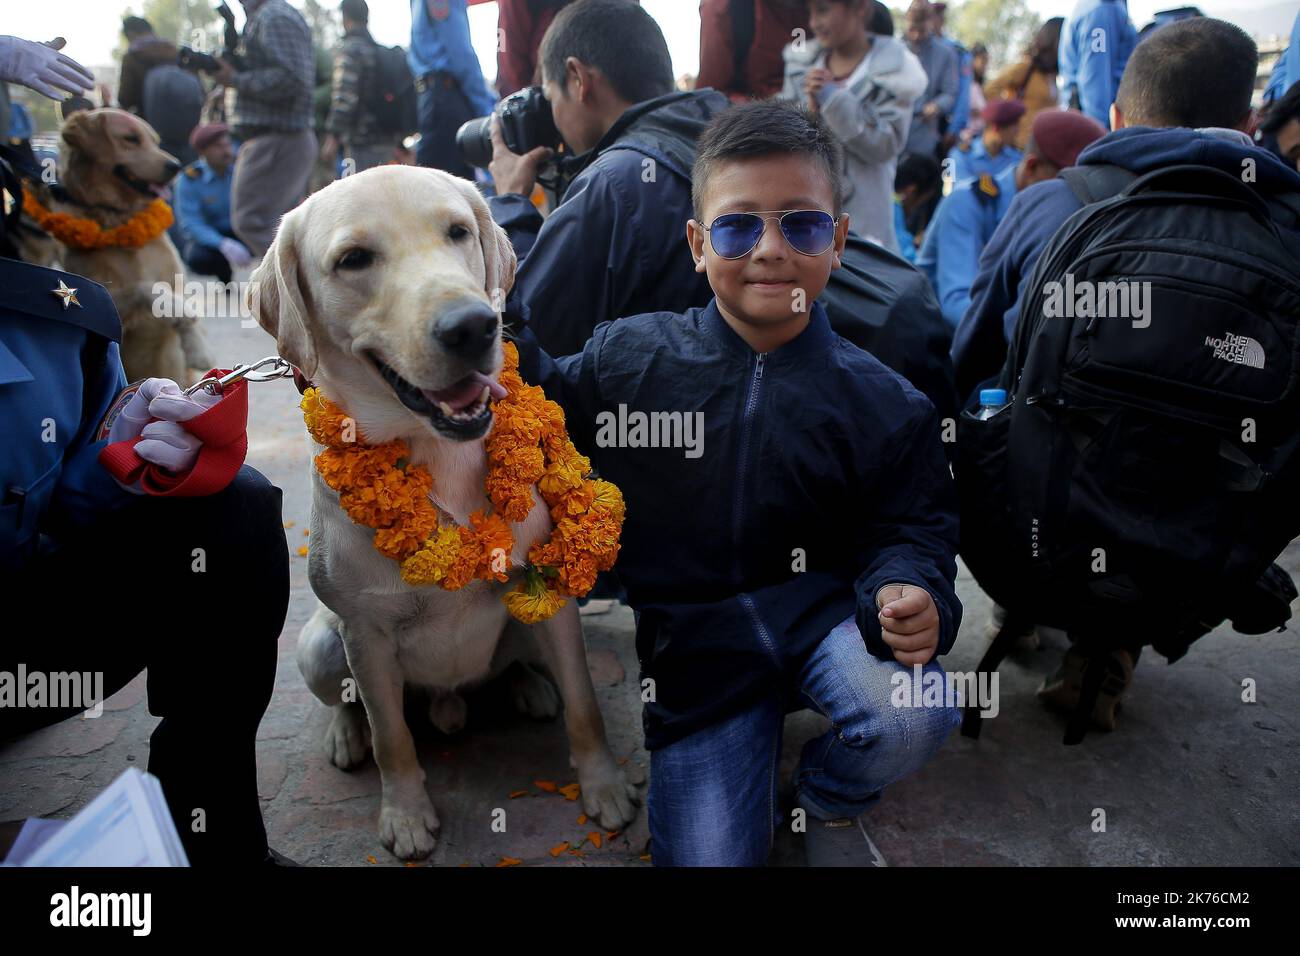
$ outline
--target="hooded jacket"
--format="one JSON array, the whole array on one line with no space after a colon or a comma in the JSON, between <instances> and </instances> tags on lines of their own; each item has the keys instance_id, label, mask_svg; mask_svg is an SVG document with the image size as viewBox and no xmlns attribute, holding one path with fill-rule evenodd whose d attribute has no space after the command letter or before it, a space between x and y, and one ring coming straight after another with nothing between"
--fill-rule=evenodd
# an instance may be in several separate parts
<instances>
[{"instance_id":1,"label":"hooded jacket","mask_svg":"<svg viewBox=\"0 0 1300 956\"><path fill-rule=\"evenodd\" d=\"M899 252L893 226L893 187L897 158L907 143L914 101L924 93L928 80L919 60L899 40L874 34L870 50L846 81L830 90L818 107L826 124L844 146L843 167L844 211L850 215L850 229L894 252ZM815 67L826 67L828 52L817 40L803 42L798 50L793 42L784 48L785 82L781 97L804 105L806 98L802 89L806 74Z\"/></svg>"},{"instance_id":2,"label":"hooded jacket","mask_svg":"<svg viewBox=\"0 0 1300 956\"><path fill-rule=\"evenodd\" d=\"M504 311L506 322L514 328L528 322L542 347L555 356L579 352L598 324L620 317L658 310L681 311L706 304L713 297L705 276L696 272L685 238L686 221L692 216L691 177L697 139L715 115L729 104L721 94L709 89L661 96L629 107L591 151L563 162L561 173L569 181L561 202L545 221L526 196L506 195L489 198L493 219L506 230L521 261Z\"/></svg>"},{"instance_id":3,"label":"hooded jacket","mask_svg":"<svg viewBox=\"0 0 1300 956\"><path fill-rule=\"evenodd\" d=\"M940 619L939 654L952 648L962 610L953 588L957 527L954 493L933 405L901 377L833 332L821 303L814 304L806 330L774 351L758 355L723 319L714 301L703 309L636 316L599 326L581 353L554 361L538 351L527 329L521 337L521 372L563 406L571 438L603 477L619 485L627 506L616 571L638 616L636 643L643 688L653 691L643 713L647 748L657 749L787 688L809 654L834 626L853 616L870 653L889 661L894 655L882 639L874 596L887 583L911 583L931 593ZM679 416L678 433L655 427L654 412ZM650 440L680 434L680 444Z\"/></svg>"},{"instance_id":4,"label":"hooded jacket","mask_svg":"<svg viewBox=\"0 0 1300 956\"><path fill-rule=\"evenodd\" d=\"M1046 245L1060 226L1082 206L1066 181L1056 179L1034 185L1016 196L981 256L979 272L971 289L971 305L956 331L952 351L959 396L970 396L984 381L999 374L1006 359L1007 348L1018 322L1021 285L1027 281ZM1113 132L1087 147L1078 157L1078 165L1115 165L1137 175L1176 164L1207 165L1240 177L1246 160L1254 161L1255 185L1267 202L1270 196L1300 193L1300 173L1280 161L1275 155L1250 143L1246 135L1230 130L1208 129L1130 127Z\"/></svg>"}]
</instances>

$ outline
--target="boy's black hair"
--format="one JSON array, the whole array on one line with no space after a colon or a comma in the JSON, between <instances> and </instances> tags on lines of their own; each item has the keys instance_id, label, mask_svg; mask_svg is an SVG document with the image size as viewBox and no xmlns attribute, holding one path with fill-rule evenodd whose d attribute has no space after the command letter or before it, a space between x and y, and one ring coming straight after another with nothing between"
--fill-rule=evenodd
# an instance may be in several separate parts
<instances>
[{"instance_id":1,"label":"boy's black hair","mask_svg":"<svg viewBox=\"0 0 1300 956\"><path fill-rule=\"evenodd\" d=\"M350 20L364 25L368 23L369 10L366 0L343 0L340 4L340 12L342 16Z\"/></svg>"},{"instance_id":2,"label":"boy's black hair","mask_svg":"<svg viewBox=\"0 0 1300 956\"><path fill-rule=\"evenodd\" d=\"M833 197L833 213L837 218L842 211L843 189L841 178L842 153L840 144L818 114L806 111L788 102L769 100L734 105L718 114L700 137L692 175L692 199L696 220L701 218L703 200L710 176L718 163L730 160L782 154L803 155L818 162L825 170Z\"/></svg>"},{"instance_id":3,"label":"boy's black hair","mask_svg":"<svg viewBox=\"0 0 1300 956\"><path fill-rule=\"evenodd\" d=\"M1127 63L1114 101L1126 125L1166 128L1236 127L1249 112L1259 55L1254 41L1237 26L1215 18L1201 17L1174 22L1152 32L1137 44Z\"/></svg>"},{"instance_id":4,"label":"boy's black hair","mask_svg":"<svg viewBox=\"0 0 1300 956\"><path fill-rule=\"evenodd\" d=\"M134 39L138 37L150 35L154 33L153 27L145 18L137 16L128 16L123 19L122 29L124 35L129 39Z\"/></svg>"},{"instance_id":5,"label":"boy's black hair","mask_svg":"<svg viewBox=\"0 0 1300 956\"><path fill-rule=\"evenodd\" d=\"M900 192L908 186L916 186L919 193L923 194L941 188L941 169L936 159L928 154L920 153L907 153L897 163L894 184L894 192Z\"/></svg>"},{"instance_id":6,"label":"boy's black hair","mask_svg":"<svg viewBox=\"0 0 1300 956\"><path fill-rule=\"evenodd\" d=\"M1268 134L1275 134L1291 120L1300 120L1300 78L1296 82L1292 83L1286 93L1280 98L1272 103L1260 126L1262 132Z\"/></svg>"},{"instance_id":7,"label":"boy's black hair","mask_svg":"<svg viewBox=\"0 0 1300 956\"><path fill-rule=\"evenodd\" d=\"M620 98L633 104L672 93L675 89L671 60L665 39L657 23L638 3L631 0L578 0L560 10L544 35L538 56L543 78L564 86L565 62L569 56L598 70L607 78Z\"/></svg>"},{"instance_id":8,"label":"boy's black hair","mask_svg":"<svg viewBox=\"0 0 1300 956\"><path fill-rule=\"evenodd\" d=\"M890 9L880 0L872 0L872 8L869 14L867 26L869 32L877 35L894 36L894 23Z\"/></svg>"}]
</instances>

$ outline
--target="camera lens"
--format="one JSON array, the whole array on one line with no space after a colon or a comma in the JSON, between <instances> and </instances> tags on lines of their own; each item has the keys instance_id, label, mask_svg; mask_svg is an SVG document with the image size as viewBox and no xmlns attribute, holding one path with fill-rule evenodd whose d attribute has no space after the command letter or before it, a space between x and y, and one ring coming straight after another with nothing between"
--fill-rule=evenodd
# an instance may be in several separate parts
<instances>
[{"instance_id":1,"label":"camera lens","mask_svg":"<svg viewBox=\"0 0 1300 956\"><path fill-rule=\"evenodd\" d=\"M467 121L458 129L456 136L457 148L466 162L476 167L487 168L492 158L491 125L491 115Z\"/></svg>"}]
</instances>

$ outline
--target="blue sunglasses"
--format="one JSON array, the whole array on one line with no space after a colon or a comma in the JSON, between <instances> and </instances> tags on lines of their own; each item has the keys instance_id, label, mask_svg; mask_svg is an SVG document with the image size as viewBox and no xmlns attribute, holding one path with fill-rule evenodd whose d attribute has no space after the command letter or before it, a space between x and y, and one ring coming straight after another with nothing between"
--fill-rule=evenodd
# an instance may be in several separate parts
<instances>
[{"instance_id":1,"label":"blue sunglasses","mask_svg":"<svg viewBox=\"0 0 1300 956\"><path fill-rule=\"evenodd\" d=\"M752 252L762 237L768 220L777 219L782 236L797 253L809 256L818 256L829 250L833 245L838 219L819 209L726 214L717 217L712 224L704 227L709 236L714 252L723 259L739 259Z\"/></svg>"}]
</instances>

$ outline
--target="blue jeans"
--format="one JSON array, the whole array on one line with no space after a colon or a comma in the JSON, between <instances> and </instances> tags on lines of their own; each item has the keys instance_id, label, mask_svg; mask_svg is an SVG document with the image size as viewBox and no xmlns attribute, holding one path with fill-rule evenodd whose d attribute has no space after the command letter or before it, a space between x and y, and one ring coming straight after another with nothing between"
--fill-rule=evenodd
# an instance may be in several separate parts
<instances>
[{"instance_id":1,"label":"blue jeans","mask_svg":"<svg viewBox=\"0 0 1300 956\"><path fill-rule=\"evenodd\" d=\"M795 776L796 803L812 818L829 820L859 815L878 802L882 789L921 768L961 720L957 707L894 706L892 677L901 671L911 677L912 668L871 656L852 617L832 629L809 657L795 683L798 705L815 708L832 722L829 731L805 744ZM672 866L761 866L770 854L775 827L784 824L777 802L777 778L787 697L774 693L771 698L705 729L652 752L648 813L654 864ZM932 660L922 672L937 673L948 687L941 665Z\"/></svg>"}]
</instances>

